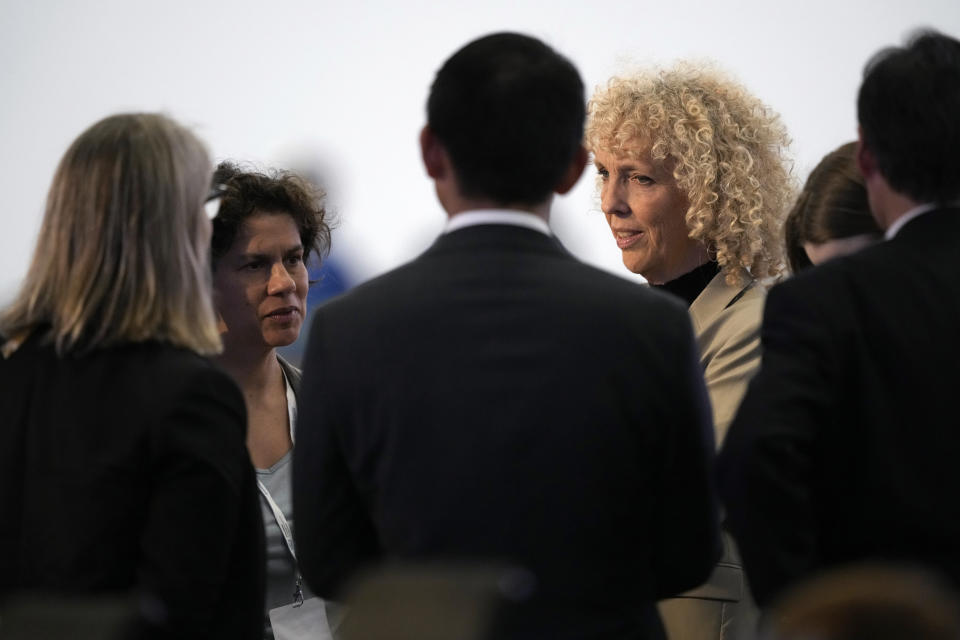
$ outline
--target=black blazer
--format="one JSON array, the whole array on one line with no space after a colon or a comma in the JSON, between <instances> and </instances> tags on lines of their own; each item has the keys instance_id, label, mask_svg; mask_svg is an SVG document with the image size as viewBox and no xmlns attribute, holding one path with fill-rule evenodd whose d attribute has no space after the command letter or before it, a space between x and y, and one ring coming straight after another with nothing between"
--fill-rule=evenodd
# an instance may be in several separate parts
<instances>
[{"instance_id":1,"label":"black blazer","mask_svg":"<svg viewBox=\"0 0 960 640\"><path fill-rule=\"evenodd\" d=\"M26 589L79 595L136 592L153 625L144 620L143 635L152 637L261 638L263 619L263 530L253 470L245 446L246 417L242 395L227 375L194 353L155 342L97 350L83 357L61 357L34 336L0 364L0 595Z\"/></svg>"},{"instance_id":2,"label":"black blazer","mask_svg":"<svg viewBox=\"0 0 960 640\"><path fill-rule=\"evenodd\" d=\"M941 569L957 581L960 577L960 436L957 402L960 356L960 209L946 209L925 214L907 223L893 239L801 274L772 289L769 295L762 330L763 361L729 433L722 456L721 479L729 526L738 541L757 602L768 603L785 587L819 569L851 561L874 559L920 562Z\"/></svg>"},{"instance_id":3,"label":"black blazer","mask_svg":"<svg viewBox=\"0 0 960 640\"><path fill-rule=\"evenodd\" d=\"M294 470L295 531L302 572L316 593L329 598L356 568L377 559L495 558L525 565L537 575L541 600L555 609L549 617L581 617L556 637L577 637L577 624L623 626L631 616L650 616L653 600L692 587L706 578L719 552L714 490L710 478L712 439L709 412L687 310L670 297L581 264L545 234L516 226L483 224L445 234L419 259L357 288L316 310L306 353Z\"/></svg>"}]
</instances>

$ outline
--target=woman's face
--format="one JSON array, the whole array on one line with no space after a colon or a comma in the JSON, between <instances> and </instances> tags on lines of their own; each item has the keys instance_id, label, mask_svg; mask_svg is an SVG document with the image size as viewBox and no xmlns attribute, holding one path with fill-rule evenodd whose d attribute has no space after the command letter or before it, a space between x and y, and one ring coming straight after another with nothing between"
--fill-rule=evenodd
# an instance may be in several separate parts
<instances>
[{"instance_id":1,"label":"woman's face","mask_svg":"<svg viewBox=\"0 0 960 640\"><path fill-rule=\"evenodd\" d=\"M275 347L289 345L297 339L303 322L308 285L308 278L299 231L292 217L288 214L256 212L244 221L229 251L219 259L213 276L216 307L221 319L221 332L226 350Z\"/></svg>"},{"instance_id":2,"label":"woman's face","mask_svg":"<svg viewBox=\"0 0 960 640\"><path fill-rule=\"evenodd\" d=\"M622 155L615 155L605 150L594 151L595 165L601 180L601 207L622 255L624 265L631 271L640 274L651 283L660 284L676 278L694 269L707 259L703 245L689 237L685 217L689 204L685 193L678 188L669 166L650 157L649 146L636 143Z\"/></svg>"}]
</instances>

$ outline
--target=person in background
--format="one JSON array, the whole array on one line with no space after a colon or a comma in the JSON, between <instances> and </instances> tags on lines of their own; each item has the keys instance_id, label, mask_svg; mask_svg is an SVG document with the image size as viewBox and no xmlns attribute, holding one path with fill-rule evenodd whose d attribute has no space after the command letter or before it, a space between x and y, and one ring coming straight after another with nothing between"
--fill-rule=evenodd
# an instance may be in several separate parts
<instances>
[{"instance_id":1,"label":"person in background","mask_svg":"<svg viewBox=\"0 0 960 640\"><path fill-rule=\"evenodd\" d=\"M759 331L765 295L762 280L780 275L782 260L781 225L794 192L786 152L788 138L779 117L743 87L711 66L679 63L667 69L649 69L613 79L597 90L590 101L586 139L594 158L600 189L601 207L626 267L652 284L681 298L688 305L699 347L700 362L712 405L716 444L720 446L749 381L760 363ZM701 587L659 605L669 636L675 640L731 639L752 636L757 619L732 539L724 535L724 553L712 576Z\"/></svg>"},{"instance_id":2,"label":"person in background","mask_svg":"<svg viewBox=\"0 0 960 640\"><path fill-rule=\"evenodd\" d=\"M134 637L254 639L261 636L263 597L263 532L252 467L245 447L246 417L242 395L229 377L201 355L214 355L222 349L211 299L209 260L210 223L202 205L209 192L211 165L206 148L192 133L164 115L124 114L104 118L82 133L67 150L54 176L33 261L20 294L0 317L3 344L0 368L0 597L26 590L77 596L135 593L139 606Z\"/></svg>"},{"instance_id":3,"label":"person in background","mask_svg":"<svg viewBox=\"0 0 960 640\"><path fill-rule=\"evenodd\" d=\"M294 429L301 372L278 355L275 348L293 343L299 335L305 314L308 286L307 262L312 253L321 258L329 250L331 234L322 200L324 194L292 173L245 171L226 161L218 166L212 182L222 195L213 223L212 245L214 297L224 349L216 361L231 375L243 391L248 413L247 447L256 470L266 536L267 612L265 638L284 637L283 629L295 621L313 627L313 633L328 632L324 601L312 597L301 582L292 535L294 523L290 488Z\"/></svg>"},{"instance_id":4,"label":"person in background","mask_svg":"<svg viewBox=\"0 0 960 640\"><path fill-rule=\"evenodd\" d=\"M871 214L862 175L856 165L856 142L848 142L826 155L811 172L784 225L786 252L791 272L795 274L804 269L832 258L854 252L880 240L883 234Z\"/></svg>"},{"instance_id":5,"label":"person in background","mask_svg":"<svg viewBox=\"0 0 960 640\"><path fill-rule=\"evenodd\" d=\"M731 533L737 540L757 602L764 607L792 585L838 565L863 561L910 563L941 573L956 586L960 583L960 433L957 429L957 363L960 359L960 154L960 40L929 30L912 36L905 46L885 48L867 64L857 100L859 135L856 156L873 215L885 234L882 242L801 272L770 289L762 324L763 362L748 391L722 451L719 473Z\"/></svg>"}]
</instances>

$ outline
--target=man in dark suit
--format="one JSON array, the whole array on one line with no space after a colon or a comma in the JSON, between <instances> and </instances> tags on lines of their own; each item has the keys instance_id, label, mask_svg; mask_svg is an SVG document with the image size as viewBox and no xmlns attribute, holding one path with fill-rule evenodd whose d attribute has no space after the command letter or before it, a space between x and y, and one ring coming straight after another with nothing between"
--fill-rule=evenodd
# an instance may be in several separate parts
<instances>
[{"instance_id":1,"label":"man in dark suit","mask_svg":"<svg viewBox=\"0 0 960 640\"><path fill-rule=\"evenodd\" d=\"M906 47L882 50L867 66L858 99L860 134L858 156L873 214L886 233L886 240L849 257L838 258L771 289L762 328L763 360L730 431L721 458L720 479L730 529L739 544L756 601L767 605L787 586L825 567L868 559L911 562L935 567L960 584L960 435L957 402L960 355L960 111L960 41L928 31L912 39Z\"/></svg>"},{"instance_id":2,"label":"man in dark suit","mask_svg":"<svg viewBox=\"0 0 960 640\"><path fill-rule=\"evenodd\" d=\"M565 251L550 233L548 217L552 194L569 191L583 171L587 156L581 144L585 109L581 78L571 63L538 40L516 34L493 34L470 43L445 62L432 85L421 142L423 161L449 218L445 233L419 258L338 298L317 310L306 355L294 472L297 547L304 576L317 594L330 597L357 568L380 559L486 561L496 559L526 567L536 578L536 595L511 618L497 637L610 638L657 637L661 631L653 601L701 583L719 554L715 498L711 483L709 411L686 309L671 298L582 264Z\"/></svg>"}]
</instances>

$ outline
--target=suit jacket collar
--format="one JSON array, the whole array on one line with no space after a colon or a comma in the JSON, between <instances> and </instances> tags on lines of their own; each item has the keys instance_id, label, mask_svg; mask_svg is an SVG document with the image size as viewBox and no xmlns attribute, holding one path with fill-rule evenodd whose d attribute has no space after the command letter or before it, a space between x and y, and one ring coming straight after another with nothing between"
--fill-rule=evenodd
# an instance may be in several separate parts
<instances>
[{"instance_id":1,"label":"suit jacket collar","mask_svg":"<svg viewBox=\"0 0 960 640\"><path fill-rule=\"evenodd\" d=\"M954 207L943 207L922 214L910 220L901 227L893 238L886 242L893 242L904 241L909 242L916 240L923 242L930 238L946 234L954 237L960 230L960 208Z\"/></svg>"},{"instance_id":2,"label":"suit jacket collar","mask_svg":"<svg viewBox=\"0 0 960 640\"><path fill-rule=\"evenodd\" d=\"M741 270L740 274L742 279L740 285L731 285L726 282L727 270L721 270L694 301L689 310L696 334L699 334L704 326L713 318L744 294L749 289L755 285L755 281L745 272Z\"/></svg>"},{"instance_id":3,"label":"suit jacket collar","mask_svg":"<svg viewBox=\"0 0 960 640\"><path fill-rule=\"evenodd\" d=\"M530 212L505 209L481 209L461 212L450 217L445 226L445 232L449 233L457 229L484 224L510 224L538 230L547 235L551 235L549 224L546 220Z\"/></svg>"},{"instance_id":4,"label":"suit jacket collar","mask_svg":"<svg viewBox=\"0 0 960 640\"><path fill-rule=\"evenodd\" d=\"M425 252L423 256L453 252L495 250L513 252L529 252L555 254L572 257L555 236L547 236L539 231L514 225L492 224L485 224L461 228L439 236L430 248Z\"/></svg>"}]
</instances>

